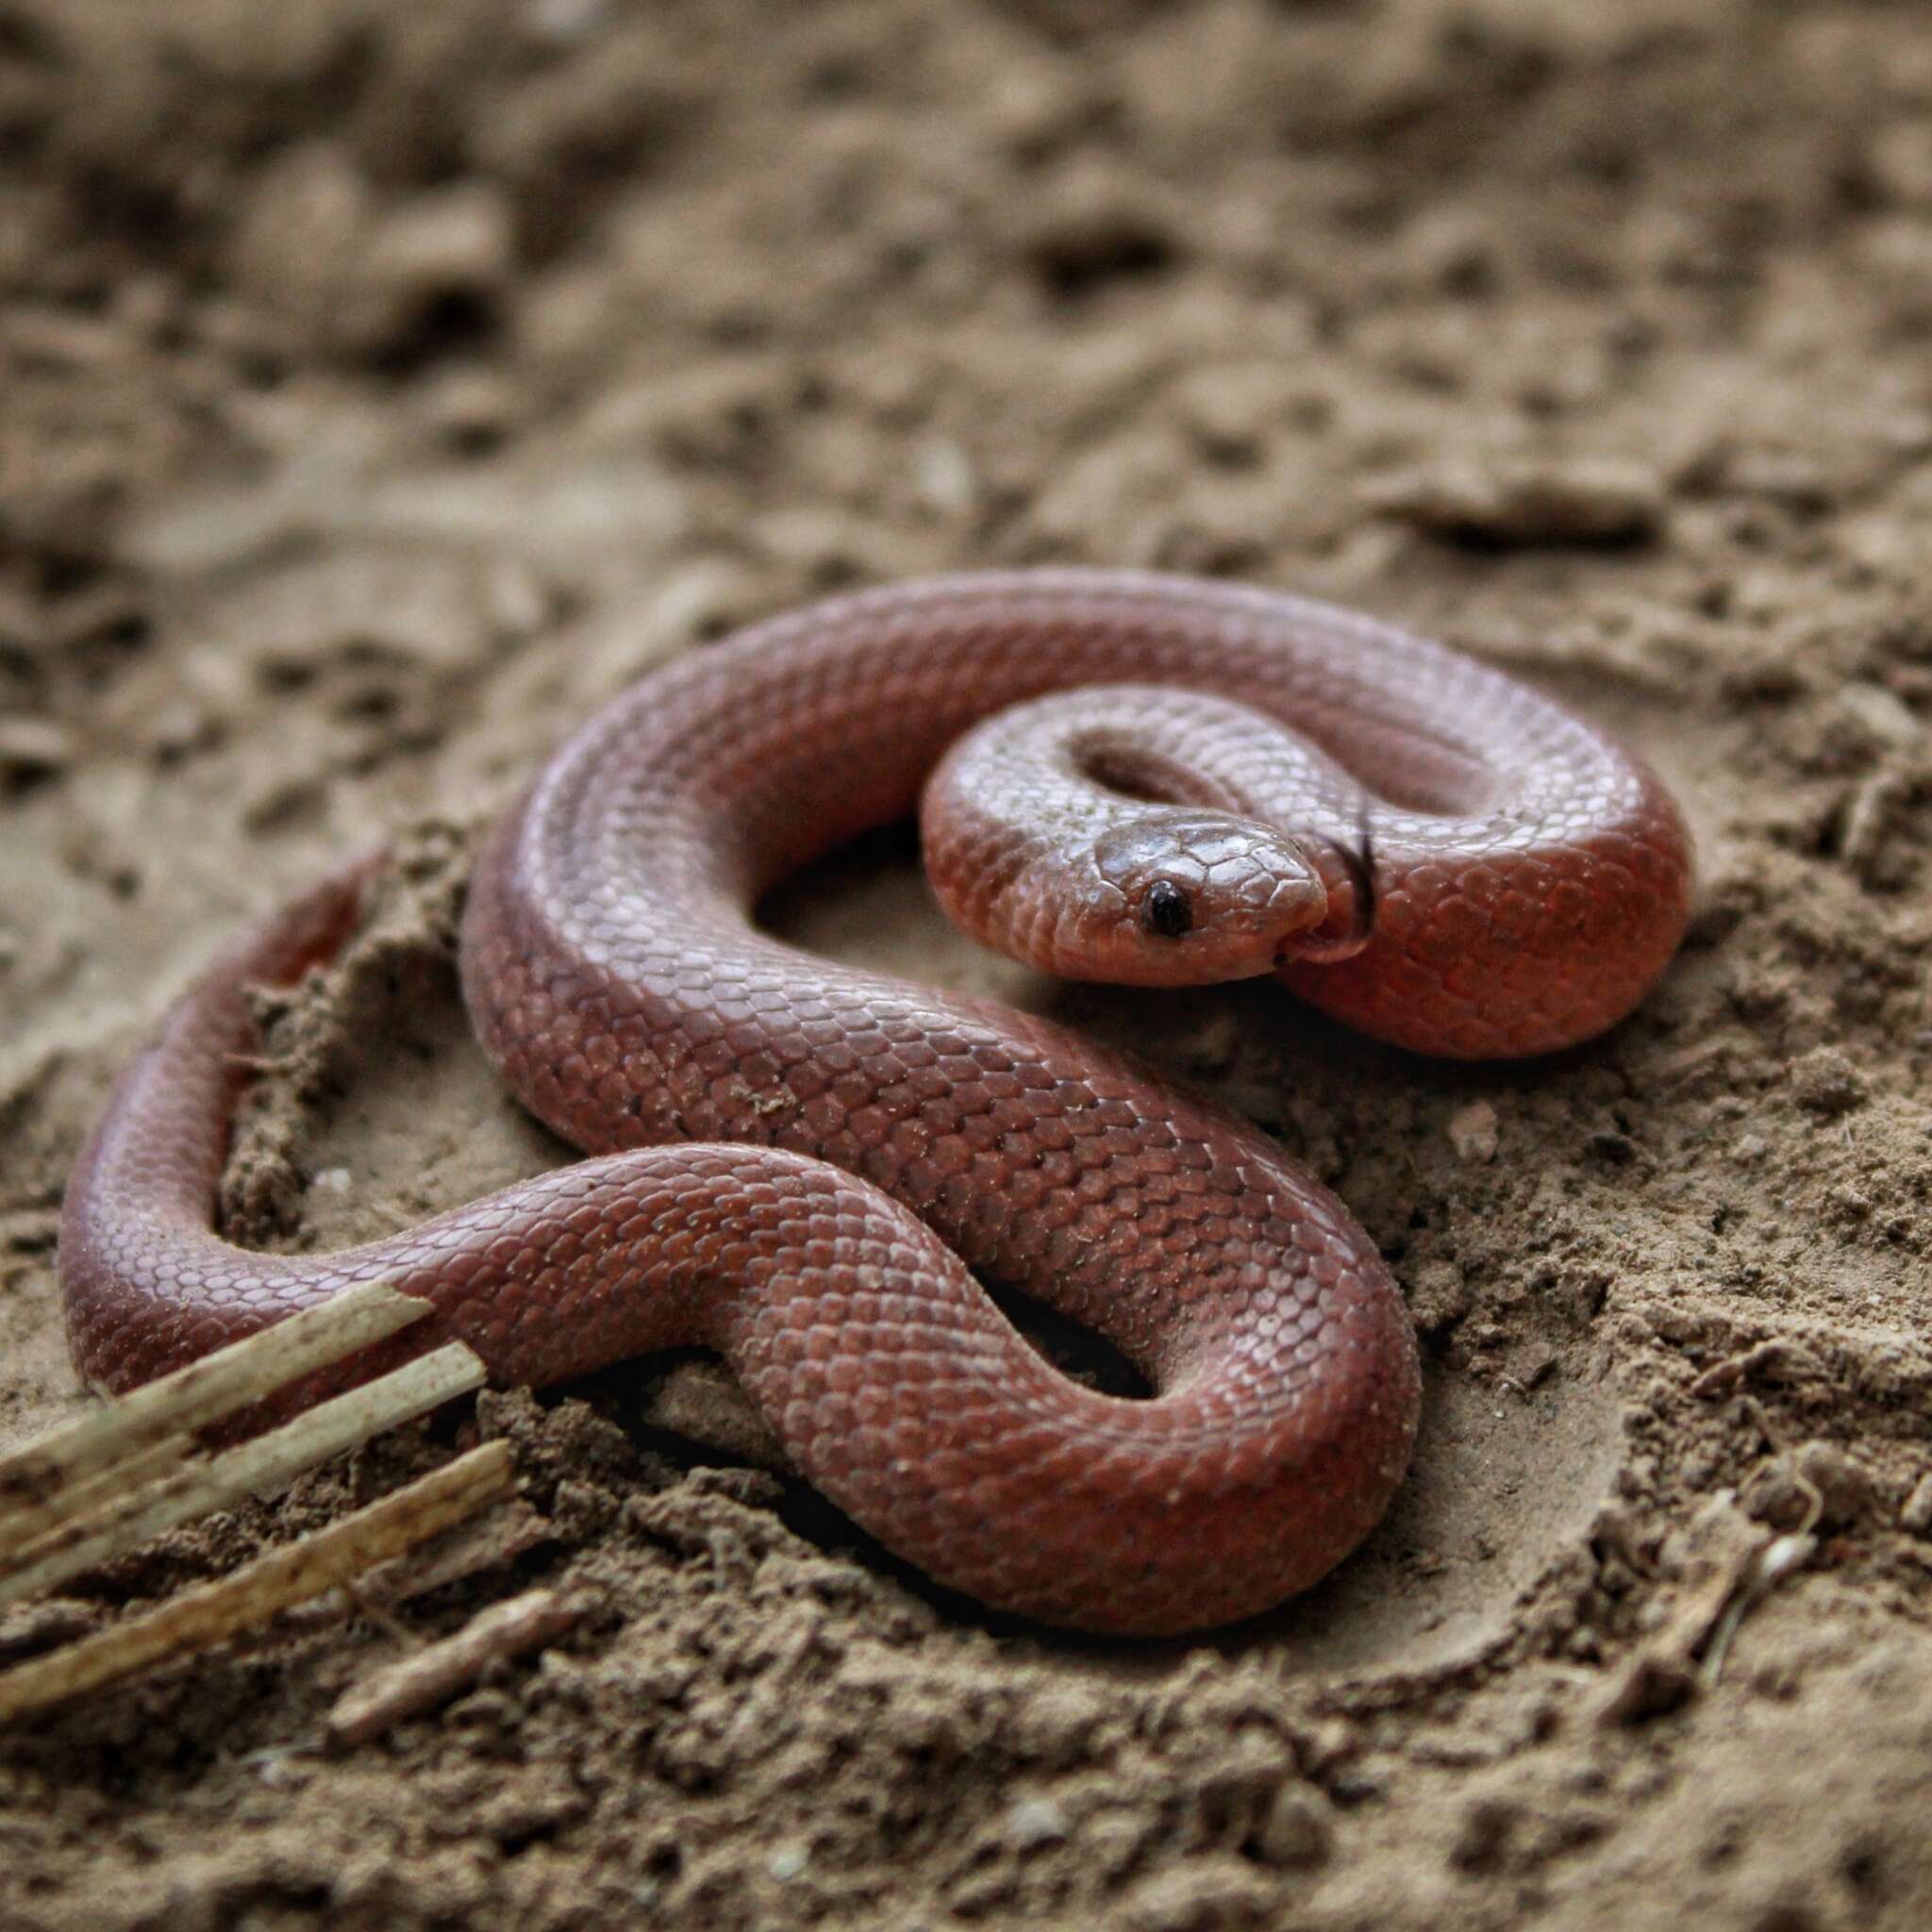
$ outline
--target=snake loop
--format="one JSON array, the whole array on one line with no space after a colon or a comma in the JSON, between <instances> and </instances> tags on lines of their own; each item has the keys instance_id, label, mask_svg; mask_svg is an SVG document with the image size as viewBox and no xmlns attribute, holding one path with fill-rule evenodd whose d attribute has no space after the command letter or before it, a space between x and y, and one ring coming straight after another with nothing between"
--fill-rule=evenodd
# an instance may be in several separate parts
<instances>
[{"instance_id":1,"label":"snake loop","mask_svg":"<svg viewBox=\"0 0 1932 1932\"><path fill-rule=\"evenodd\" d=\"M1262 1133L1045 1020L800 954L757 928L758 895L810 858L920 807L934 887L967 930L1058 973L1170 984L1272 973L1331 1015L1401 1046L1460 1057L1533 1055L1588 1037L1624 1015L1662 972L1685 922L1690 856L1681 819L1654 776L1605 735L1552 701L1441 647L1338 609L1257 590L1121 573L1051 572L950 577L865 592L774 620L647 678L576 732L496 829L479 860L461 931L464 993L484 1047L522 1103L592 1158L339 1256L285 1257L240 1251L208 1225L258 982L284 983L333 951L355 918L361 875L346 874L232 946L123 1078L69 1185L59 1255L75 1359L95 1383L125 1389L358 1281L382 1277L435 1305L415 1341L468 1340L498 1378L543 1383L649 1349L696 1341L722 1350L804 1473L889 1545L954 1587L1042 1619L1121 1632L1177 1631L1255 1612L1316 1580L1376 1522L1408 1460L1419 1398L1416 1350L1399 1293L1368 1235ZM1112 1341L1153 1382L1146 1402L1096 1395L1049 1369L999 1314L974 1275L1020 1288Z\"/></svg>"}]
</instances>

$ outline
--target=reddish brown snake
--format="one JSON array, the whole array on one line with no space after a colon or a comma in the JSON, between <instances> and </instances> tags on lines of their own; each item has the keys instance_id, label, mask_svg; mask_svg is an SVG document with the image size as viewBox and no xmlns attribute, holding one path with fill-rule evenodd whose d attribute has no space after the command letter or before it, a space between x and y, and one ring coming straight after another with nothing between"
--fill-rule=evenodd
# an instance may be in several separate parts
<instances>
[{"instance_id":1,"label":"reddish brown snake","mask_svg":"<svg viewBox=\"0 0 1932 1932\"><path fill-rule=\"evenodd\" d=\"M763 936L749 911L771 883L840 842L924 806L928 870L968 929L1064 974L1183 983L1276 971L1301 997L1375 1036L1439 1055L1523 1056L1581 1040L1624 1014L1661 973L1685 922L1690 854L1681 818L1653 775L1591 725L1490 669L1358 616L1261 591L1120 573L965 575L866 592L774 620L641 681L563 746L493 835L475 874L461 939L464 991L484 1046L526 1108L593 1158L340 1256L261 1256L226 1244L209 1226L258 983L285 983L330 955L356 921L362 874L346 874L233 946L121 1080L68 1189L59 1256L75 1360L93 1382L121 1391L358 1281L383 1277L436 1305L435 1336L471 1341L498 1379L543 1384L635 1353L696 1342L720 1349L808 1476L896 1552L988 1603L1095 1629L1156 1633L1220 1623L1269 1607L1326 1573L1375 1523L1406 1466L1417 1418L1418 1359L1402 1302L1374 1247L1338 1202L1257 1131L1066 1029L985 1002L829 964ZM1144 1402L1097 1395L1061 1377L1016 1335L968 1269L1028 1292L1112 1341L1156 1386Z\"/></svg>"}]
</instances>

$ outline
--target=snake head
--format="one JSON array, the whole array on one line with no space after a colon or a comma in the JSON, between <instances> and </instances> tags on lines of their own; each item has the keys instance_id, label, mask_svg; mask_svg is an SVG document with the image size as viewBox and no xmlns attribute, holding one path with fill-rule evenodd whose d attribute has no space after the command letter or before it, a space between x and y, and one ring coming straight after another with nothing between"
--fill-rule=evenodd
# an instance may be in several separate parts
<instances>
[{"instance_id":1,"label":"snake head","mask_svg":"<svg viewBox=\"0 0 1932 1932\"><path fill-rule=\"evenodd\" d=\"M1094 841L1091 854L1092 894L1081 921L1082 976L1125 984L1206 984L1269 974L1293 950L1297 937L1320 929L1329 911L1329 895L1320 872L1295 841L1271 827L1229 813L1181 807L1148 806L1105 829Z\"/></svg>"}]
</instances>

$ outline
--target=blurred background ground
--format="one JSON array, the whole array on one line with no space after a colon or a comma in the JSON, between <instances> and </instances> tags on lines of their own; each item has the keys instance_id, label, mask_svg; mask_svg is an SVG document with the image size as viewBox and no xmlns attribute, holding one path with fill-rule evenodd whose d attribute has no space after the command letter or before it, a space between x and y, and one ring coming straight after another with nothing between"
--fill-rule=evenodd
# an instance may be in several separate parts
<instances>
[{"instance_id":1,"label":"blurred background ground","mask_svg":"<svg viewBox=\"0 0 1932 1932\"><path fill-rule=\"evenodd\" d=\"M1341 1190L1396 1266L1430 1365L1419 1466L1388 1525L1329 1586L1266 1623L1202 1644L1103 1646L991 1622L896 1567L779 1471L714 1379L627 1372L563 1395L492 1397L479 1426L516 1439L541 1531L389 1626L325 1613L0 1741L0 1923L8 1927L1093 1925L1118 1928L1712 1925L1767 1932L1925 1923L1932 1912L1932 1383L1925 836L1932 827L1932 19L1916 9L1786 0L1345 0L1128 5L377 0L0 0L0 1442L75 1412L51 1252L61 1179L114 1070L217 939L350 849L399 835L416 860L361 976L321 996L339 1075L326 1094L271 1094L251 1131L274 1240L321 1246L384 1230L560 1157L495 1091L460 1020L445 934L471 830L575 721L664 656L825 589L980 563L1074 560L1226 573L1358 603L1517 669L1626 732L1681 791L1702 843L1701 911L1667 986L1613 1038L1535 1068L1449 1071L1362 1046L1251 989L1171 1001L1031 991L1244 1107ZM535 1579L594 1583L606 1608L552 1655L341 1760L302 1750L333 1695L400 1647ZM451 1447L445 1424L164 1544L0 1628L15 1657L234 1565ZM936 976L1005 984L940 930L899 856L879 853L794 893L774 917L810 942ZM1754 1598L1755 1553L1809 1524L1810 1560Z\"/></svg>"}]
</instances>

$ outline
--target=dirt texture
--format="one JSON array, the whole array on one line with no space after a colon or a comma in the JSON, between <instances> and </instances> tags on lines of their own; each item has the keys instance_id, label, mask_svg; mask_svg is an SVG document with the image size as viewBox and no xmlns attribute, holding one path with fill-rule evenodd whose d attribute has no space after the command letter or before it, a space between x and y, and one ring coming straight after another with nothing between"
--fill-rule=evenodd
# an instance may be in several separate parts
<instances>
[{"instance_id":1,"label":"dirt texture","mask_svg":"<svg viewBox=\"0 0 1932 1932\"><path fill-rule=\"evenodd\" d=\"M1153 564L1283 584L1400 619L1519 672L1628 735L1678 790L1700 841L1700 910L1666 985L1612 1037L1536 1065L1457 1070L1372 1047L1253 986L1162 998L1041 985L949 937L892 841L783 894L773 923L827 951L1018 998L1142 1049L1258 1119L1342 1194L1393 1263L1425 1351L1427 1404L1417 1466L1382 1530L1331 1582L1261 1624L1188 1644L1085 1642L992 1620L897 1566L795 1481L714 1368L652 1362L566 1391L496 1393L0 1620L0 1662L28 1656L234 1566L485 1435L515 1443L525 1496L451 1574L388 1606L330 1604L0 1740L0 1927L1086 1927L1121 1930L1692 1925L1766 1932L1932 1924L1932 19L1919 9L1786 0L1212 0L1208 3L372 0L0 0L0 1444L81 1410L61 1335L53 1243L62 1178L115 1071L222 936L354 849L395 842L375 922L338 971L284 1002L224 1200L231 1232L296 1248L371 1236L567 1157L496 1091L455 997L450 934L475 828L591 708L668 656L829 588L998 561ZM534 1583L592 1593L595 1609L545 1653L349 1752L314 1747L331 1700L414 1645Z\"/></svg>"}]
</instances>

